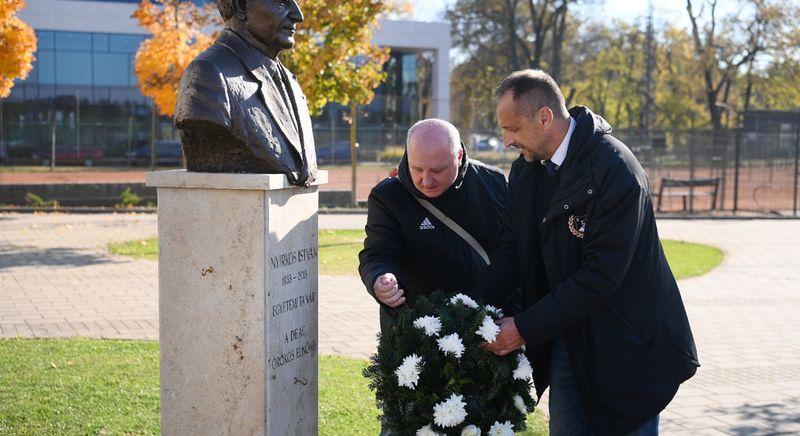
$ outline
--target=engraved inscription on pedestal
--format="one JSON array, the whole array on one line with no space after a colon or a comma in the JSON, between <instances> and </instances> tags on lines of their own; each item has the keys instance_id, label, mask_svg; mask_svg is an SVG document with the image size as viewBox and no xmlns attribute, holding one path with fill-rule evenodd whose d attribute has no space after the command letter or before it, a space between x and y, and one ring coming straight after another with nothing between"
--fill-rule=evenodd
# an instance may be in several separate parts
<instances>
[{"instance_id":1,"label":"engraved inscription on pedestal","mask_svg":"<svg viewBox=\"0 0 800 436\"><path fill-rule=\"evenodd\" d=\"M317 322L318 304L317 285L318 251L317 222L316 217L297 217L296 212L306 210L315 210L317 195L304 194L283 198L276 191L270 199L268 212L273 225L267 238L266 281L267 295L266 322L267 434L316 434L317 370L318 327ZM288 210L296 211L294 216L282 215Z\"/></svg>"}]
</instances>

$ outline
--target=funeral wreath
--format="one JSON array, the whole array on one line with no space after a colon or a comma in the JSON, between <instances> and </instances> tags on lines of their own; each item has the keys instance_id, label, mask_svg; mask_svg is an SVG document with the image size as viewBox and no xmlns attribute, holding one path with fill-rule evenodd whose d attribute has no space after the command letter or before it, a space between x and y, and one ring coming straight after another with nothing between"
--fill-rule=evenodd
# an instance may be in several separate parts
<instances>
[{"instance_id":1,"label":"funeral wreath","mask_svg":"<svg viewBox=\"0 0 800 436\"><path fill-rule=\"evenodd\" d=\"M419 298L413 308L400 308L395 326L380 335L378 348L364 372L376 394L377 407L382 410L381 426L391 434L426 435L512 435L525 429L526 415L534 410L536 402L531 394L532 366L521 349L501 357L481 348L481 343L494 341L500 329L494 322L503 316L500 309L488 305L482 306L464 294L449 295L438 291L428 296Z\"/></svg>"}]
</instances>

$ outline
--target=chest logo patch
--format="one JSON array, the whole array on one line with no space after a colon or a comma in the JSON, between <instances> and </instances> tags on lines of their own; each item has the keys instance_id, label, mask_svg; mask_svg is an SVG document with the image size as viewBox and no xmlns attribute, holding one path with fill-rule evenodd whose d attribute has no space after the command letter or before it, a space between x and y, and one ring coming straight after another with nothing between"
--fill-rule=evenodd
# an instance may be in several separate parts
<instances>
[{"instance_id":1,"label":"chest logo patch","mask_svg":"<svg viewBox=\"0 0 800 436\"><path fill-rule=\"evenodd\" d=\"M586 229L587 221L587 215L571 215L568 219L568 226L570 233L574 236L578 238L584 238Z\"/></svg>"},{"instance_id":2,"label":"chest logo patch","mask_svg":"<svg viewBox=\"0 0 800 436\"><path fill-rule=\"evenodd\" d=\"M420 231L421 230L431 230L435 229L434 225L431 222L428 217L425 217L424 219L419 226Z\"/></svg>"}]
</instances>

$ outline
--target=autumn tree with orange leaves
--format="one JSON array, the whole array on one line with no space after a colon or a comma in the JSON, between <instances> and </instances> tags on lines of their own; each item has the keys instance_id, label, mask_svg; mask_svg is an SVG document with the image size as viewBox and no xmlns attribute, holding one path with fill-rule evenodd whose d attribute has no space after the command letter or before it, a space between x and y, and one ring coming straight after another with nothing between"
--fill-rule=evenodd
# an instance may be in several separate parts
<instances>
[{"instance_id":1,"label":"autumn tree with orange leaves","mask_svg":"<svg viewBox=\"0 0 800 436\"><path fill-rule=\"evenodd\" d=\"M17 17L16 13L26 6L24 0L0 0L0 99L9 95L15 79L25 79L32 68L37 42L36 36L32 28Z\"/></svg>"},{"instance_id":2,"label":"autumn tree with orange leaves","mask_svg":"<svg viewBox=\"0 0 800 436\"><path fill-rule=\"evenodd\" d=\"M323 2L315 0L300 0L299 4L306 20L298 26L297 43L295 49L281 55L282 60L296 75L308 98L309 110L317 114L328 102L365 104L373 98L375 88L386 78L382 68L390 50L372 44L372 35L380 20L391 13L407 11L409 7L405 0L352 0L344 2ZM213 2L199 8L192 1L166 0L161 4L155 4L148 0L143 0L133 16L154 35L142 44L136 56L135 68L141 93L154 99L161 115L173 115L180 78L188 63L215 40L222 23ZM218 30L211 34L202 32L212 28Z\"/></svg>"},{"instance_id":3,"label":"autumn tree with orange leaves","mask_svg":"<svg viewBox=\"0 0 800 436\"><path fill-rule=\"evenodd\" d=\"M372 43L372 36L380 21L390 13L408 11L408 2L395 0L353 0L338 2L322 2L315 0L301 0L299 4L306 20L299 24L295 49L280 56L284 64L295 73L308 99L309 110L317 114L329 101L345 105L370 103L374 95L374 91L386 77L383 67L389 56L389 49L380 47Z\"/></svg>"},{"instance_id":4,"label":"autumn tree with orange leaves","mask_svg":"<svg viewBox=\"0 0 800 436\"><path fill-rule=\"evenodd\" d=\"M387 77L382 67L389 57L389 48L382 48L372 43L372 36L380 21L392 13L410 12L409 3L404 0L353 0L338 2L322 2L314 0L300 0L299 4L305 18L304 22L298 25L295 48L291 53L281 55L282 60L297 76L307 98L310 113L319 113L328 102L335 102L350 107L351 187L351 204L356 205L356 132L357 106L368 103L374 98L374 91Z\"/></svg>"},{"instance_id":5,"label":"autumn tree with orange leaves","mask_svg":"<svg viewBox=\"0 0 800 436\"><path fill-rule=\"evenodd\" d=\"M173 116L177 97L177 91L182 74L191 60L213 43L218 33L203 33L207 29L220 26L221 20L213 2L200 7L191 1L173 0L165 0L157 4L147 0L143 0L133 15L141 26L152 32L152 37L141 44L136 55L134 68L138 79L138 86L143 95L152 98L161 115Z\"/></svg>"}]
</instances>

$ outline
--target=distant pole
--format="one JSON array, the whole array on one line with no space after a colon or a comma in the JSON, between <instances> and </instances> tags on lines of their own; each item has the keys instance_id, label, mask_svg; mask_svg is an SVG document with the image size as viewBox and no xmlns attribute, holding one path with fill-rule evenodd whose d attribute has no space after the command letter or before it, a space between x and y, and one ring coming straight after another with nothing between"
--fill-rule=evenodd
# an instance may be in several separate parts
<instances>
[{"instance_id":1,"label":"distant pole","mask_svg":"<svg viewBox=\"0 0 800 436\"><path fill-rule=\"evenodd\" d=\"M794 187L793 210L793 215L797 217L798 211L798 177L800 174L800 118L799 116L795 124L795 130L796 138L795 151L794 174Z\"/></svg>"},{"instance_id":2,"label":"distant pole","mask_svg":"<svg viewBox=\"0 0 800 436\"><path fill-rule=\"evenodd\" d=\"M131 156L130 156L132 145L133 118L133 116L129 116L128 121L128 138L127 145L126 162L126 166L130 168L130 162Z\"/></svg>"},{"instance_id":3,"label":"distant pole","mask_svg":"<svg viewBox=\"0 0 800 436\"><path fill-rule=\"evenodd\" d=\"M645 101L641 120L643 132L641 132L643 142L650 143L650 131L655 120L654 83L653 75L655 68L656 59L655 48L655 40L653 20L654 10L653 1L649 0L646 31L645 50Z\"/></svg>"},{"instance_id":4,"label":"distant pole","mask_svg":"<svg viewBox=\"0 0 800 436\"><path fill-rule=\"evenodd\" d=\"M739 184L740 172L740 168L741 128L741 122L735 131L735 154L734 183L734 190L733 209L733 213L736 214L738 210Z\"/></svg>"},{"instance_id":5,"label":"distant pole","mask_svg":"<svg viewBox=\"0 0 800 436\"><path fill-rule=\"evenodd\" d=\"M356 191L357 185L357 167L356 144L357 113L357 106L355 103L351 103L350 110L350 140L351 162L351 203L352 207L357 207L357 195Z\"/></svg>"},{"instance_id":6,"label":"distant pole","mask_svg":"<svg viewBox=\"0 0 800 436\"><path fill-rule=\"evenodd\" d=\"M55 170L56 148L56 117L55 110L52 111L51 128L51 159L50 163L51 171Z\"/></svg>"},{"instance_id":7,"label":"distant pole","mask_svg":"<svg viewBox=\"0 0 800 436\"><path fill-rule=\"evenodd\" d=\"M695 131L694 114L692 114L691 119L691 133L689 137L689 176L690 180L689 193L689 214L693 214L694 210L694 190L695 170Z\"/></svg>"},{"instance_id":8,"label":"distant pole","mask_svg":"<svg viewBox=\"0 0 800 436\"><path fill-rule=\"evenodd\" d=\"M5 150L4 141L4 100L0 98L0 152L4 151Z\"/></svg>"},{"instance_id":9,"label":"distant pole","mask_svg":"<svg viewBox=\"0 0 800 436\"><path fill-rule=\"evenodd\" d=\"M330 129L329 136L330 134L329 146L331 150L331 162L335 164L336 160L335 148L336 136L335 115L338 115L338 110L332 109L331 107L328 111Z\"/></svg>"},{"instance_id":10,"label":"distant pole","mask_svg":"<svg viewBox=\"0 0 800 436\"><path fill-rule=\"evenodd\" d=\"M151 150L150 163L150 169L153 170L156 168L157 151L156 150L156 107L153 101L151 112L151 140L150 146Z\"/></svg>"},{"instance_id":11,"label":"distant pole","mask_svg":"<svg viewBox=\"0 0 800 436\"><path fill-rule=\"evenodd\" d=\"M80 149L81 145L80 124L80 90L77 90L76 93L76 165L80 165Z\"/></svg>"}]
</instances>

